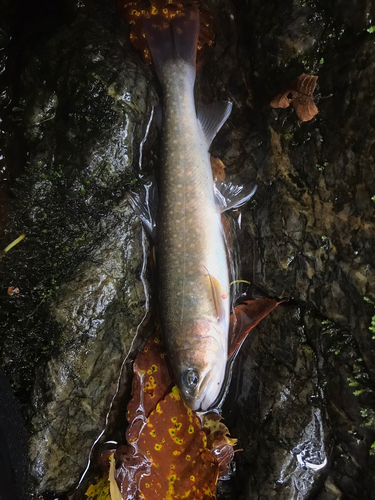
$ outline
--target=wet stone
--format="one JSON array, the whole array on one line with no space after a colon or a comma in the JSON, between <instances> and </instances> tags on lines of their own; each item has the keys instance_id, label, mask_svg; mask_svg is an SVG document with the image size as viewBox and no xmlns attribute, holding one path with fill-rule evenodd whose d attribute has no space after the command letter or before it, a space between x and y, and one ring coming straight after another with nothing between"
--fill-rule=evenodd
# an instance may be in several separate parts
<instances>
[{"instance_id":1,"label":"wet stone","mask_svg":"<svg viewBox=\"0 0 375 500\"><path fill-rule=\"evenodd\" d=\"M140 340L134 340L147 310L147 286L141 274L148 251L148 241L124 196L136 177L147 148L146 132L157 95L147 81L151 74L129 54L128 37L114 21L113 14L106 7L99 13L91 9L79 10L57 20L60 29L44 28L52 9L34 23L29 23L23 38L16 32L13 50L17 55L18 67L10 63L5 74L15 91L13 100L5 115L5 151L10 173L11 207L8 226L1 243L3 248L24 232L27 237L0 261L2 281L6 286L2 292L1 325L8 334L0 339L1 364L22 403L30 441L30 488L40 494L63 494L76 485L88 463L91 448L102 432L113 425L114 415L118 415L119 397L129 389L130 360ZM6 291L10 285L19 288L17 296L9 296Z\"/></svg>"},{"instance_id":2,"label":"wet stone","mask_svg":"<svg viewBox=\"0 0 375 500\"><path fill-rule=\"evenodd\" d=\"M89 460L91 447L107 426L106 420L111 408L113 398L118 395L118 385L121 380L122 392L129 379L129 363L122 373L124 361L132 350L134 338L145 314L146 291L137 272L148 248L134 243L142 238L140 223L135 218L129 206L125 204L103 221L109 235L92 254L90 260L79 266L72 277L61 286L50 306L52 315L60 327L59 343L61 347L59 353L51 358L46 365L37 369L32 401L34 417L31 422L33 430L30 446L31 469L39 491L53 491L62 493L77 483Z\"/></svg>"}]
</instances>

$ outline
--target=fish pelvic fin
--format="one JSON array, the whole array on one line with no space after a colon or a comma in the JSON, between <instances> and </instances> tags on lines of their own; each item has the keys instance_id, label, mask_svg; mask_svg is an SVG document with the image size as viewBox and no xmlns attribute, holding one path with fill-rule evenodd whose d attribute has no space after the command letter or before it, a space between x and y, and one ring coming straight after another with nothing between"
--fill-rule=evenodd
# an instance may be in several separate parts
<instances>
[{"instance_id":1,"label":"fish pelvic fin","mask_svg":"<svg viewBox=\"0 0 375 500\"><path fill-rule=\"evenodd\" d=\"M197 5L192 5L179 13L169 22L161 15L153 15L143 20L145 34L159 80L162 81L163 77L163 69L168 62L172 60L183 60L189 65L193 67L195 76L197 46L199 30L199 11Z\"/></svg>"},{"instance_id":2,"label":"fish pelvic fin","mask_svg":"<svg viewBox=\"0 0 375 500\"><path fill-rule=\"evenodd\" d=\"M218 206L219 206L222 213L232 209L236 209L240 207L249 201L255 193L257 189L257 186L253 184L246 188L241 185L235 185L230 182L228 183L222 182L214 183L214 192Z\"/></svg>"}]
</instances>

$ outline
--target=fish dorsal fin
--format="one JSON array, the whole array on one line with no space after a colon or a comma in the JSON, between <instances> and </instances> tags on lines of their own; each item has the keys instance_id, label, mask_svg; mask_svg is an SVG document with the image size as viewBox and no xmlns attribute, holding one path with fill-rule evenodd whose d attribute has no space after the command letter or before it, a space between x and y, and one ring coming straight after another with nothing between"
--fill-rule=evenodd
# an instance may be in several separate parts
<instances>
[{"instance_id":1,"label":"fish dorsal fin","mask_svg":"<svg viewBox=\"0 0 375 500\"><path fill-rule=\"evenodd\" d=\"M222 212L232 209L238 208L243 205L250 200L257 190L257 186L253 184L249 188L245 188L241 185L235 185L230 182L226 183L224 182L214 183L214 191L217 202Z\"/></svg>"},{"instance_id":2,"label":"fish dorsal fin","mask_svg":"<svg viewBox=\"0 0 375 500\"><path fill-rule=\"evenodd\" d=\"M210 146L214 138L228 118L232 109L232 103L228 101L220 101L207 105L198 102L196 108L197 113L197 117L202 127L207 143L208 147Z\"/></svg>"},{"instance_id":3,"label":"fish dorsal fin","mask_svg":"<svg viewBox=\"0 0 375 500\"><path fill-rule=\"evenodd\" d=\"M217 315L218 321L221 321L225 319L226 313L225 300L229 300L229 294L227 294L222 286L218 280L214 276L210 274L206 267L204 266L207 272L206 278L209 282L211 289L214 303Z\"/></svg>"}]
</instances>

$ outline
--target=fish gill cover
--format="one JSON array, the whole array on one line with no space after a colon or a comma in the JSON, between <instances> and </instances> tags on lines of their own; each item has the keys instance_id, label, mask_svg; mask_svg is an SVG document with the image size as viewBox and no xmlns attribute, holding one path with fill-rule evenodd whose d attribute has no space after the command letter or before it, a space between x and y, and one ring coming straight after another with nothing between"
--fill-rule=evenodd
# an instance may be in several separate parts
<instances>
[{"instance_id":1,"label":"fish gill cover","mask_svg":"<svg viewBox=\"0 0 375 500\"><path fill-rule=\"evenodd\" d=\"M141 51L144 62L151 64L152 60L145 34L143 24L143 19L152 17L156 24L160 25L160 29L167 29L171 20L177 16L184 15L184 8L188 5L195 4L199 7L200 21L200 27L198 39L197 68L202 64L202 49L205 44L212 45L214 37L214 28L213 17L207 10L202 7L200 0L193 0L192 2L167 0L134 1L118 0L118 6L120 13L131 27L130 36L131 41L134 47Z\"/></svg>"}]
</instances>

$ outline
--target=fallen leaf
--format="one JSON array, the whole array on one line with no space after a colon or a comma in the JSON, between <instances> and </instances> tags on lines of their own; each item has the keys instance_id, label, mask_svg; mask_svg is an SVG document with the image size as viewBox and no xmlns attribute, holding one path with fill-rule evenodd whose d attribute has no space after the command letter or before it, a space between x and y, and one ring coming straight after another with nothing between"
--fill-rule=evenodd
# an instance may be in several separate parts
<instances>
[{"instance_id":1,"label":"fallen leaf","mask_svg":"<svg viewBox=\"0 0 375 500\"><path fill-rule=\"evenodd\" d=\"M239 349L250 331L266 316L278 305L285 301L279 301L267 298L259 298L254 300L248 300L243 304L236 306L232 312L230 319L230 332L229 351L228 358L231 358Z\"/></svg>"},{"instance_id":2,"label":"fallen leaf","mask_svg":"<svg viewBox=\"0 0 375 500\"><path fill-rule=\"evenodd\" d=\"M309 121L319 113L314 101L313 95L317 82L318 76L303 74L301 74L296 81L290 83L285 91L279 94L271 101L270 106L274 108L287 108L291 103L294 108L298 117L302 121Z\"/></svg>"},{"instance_id":3,"label":"fallen leaf","mask_svg":"<svg viewBox=\"0 0 375 500\"><path fill-rule=\"evenodd\" d=\"M116 463L114 457L114 453L112 453L109 458L110 463L109 474L108 481L109 479L109 488L111 500L122 500L122 497L117 483L115 479L115 473Z\"/></svg>"},{"instance_id":4,"label":"fallen leaf","mask_svg":"<svg viewBox=\"0 0 375 500\"><path fill-rule=\"evenodd\" d=\"M9 286L7 290L7 293L10 297L11 296L18 294L19 294L19 288L13 286Z\"/></svg>"},{"instance_id":5,"label":"fallen leaf","mask_svg":"<svg viewBox=\"0 0 375 500\"><path fill-rule=\"evenodd\" d=\"M109 489L108 473L105 473L102 477L97 479L97 480L94 484L90 485L85 494L88 497L87 500L111 500Z\"/></svg>"},{"instance_id":6,"label":"fallen leaf","mask_svg":"<svg viewBox=\"0 0 375 500\"><path fill-rule=\"evenodd\" d=\"M190 496L196 500L214 498L218 473L218 464L213 454L208 450L206 434L202 430L201 422L194 412L186 406L177 387L174 387L164 400L159 403L151 414L137 442L138 450L142 451L151 461L151 468L150 475L142 477L139 488L146 500L173 499L186 498Z\"/></svg>"},{"instance_id":7,"label":"fallen leaf","mask_svg":"<svg viewBox=\"0 0 375 500\"><path fill-rule=\"evenodd\" d=\"M215 413L210 413L203 416L203 429L206 433L207 437L207 446L214 455L218 463L219 469L219 478L225 477L229 471L229 466L234 453L234 447L237 443L237 439L229 437L229 430L222 421L221 423L222 417Z\"/></svg>"},{"instance_id":8,"label":"fallen leaf","mask_svg":"<svg viewBox=\"0 0 375 500\"><path fill-rule=\"evenodd\" d=\"M221 160L217 158L211 156L210 159L212 171L212 173L214 181L218 180L219 181L223 182L225 179L225 166Z\"/></svg>"},{"instance_id":9,"label":"fallen leaf","mask_svg":"<svg viewBox=\"0 0 375 500\"><path fill-rule=\"evenodd\" d=\"M151 336L146 343L143 350L139 352L134 363L134 376L132 386L132 400L129 402L127 410L127 418L129 425L126 435L128 443L132 443L138 437L142 426L149 415L159 402L171 391L173 384L165 359L166 354L162 344L158 336Z\"/></svg>"},{"instance_id":10,"label":"fallen leaf","mask_svg":"<svg viewBox=\"0 0 375 500\"><path fill-rule=\"evenodd\" d=\"M128 443L115 450L105 450L98 461L104 469L110 469L106 476L111 485L111 500L118 500L116 490L112 491L114 479L123 500L134 500L141 498L148 500L177 500L187 498L198 500L207 500L215 497L217 478L227 474L228 466L233 455L233 447L236 441L229 437L229 432L217 414L206 415L203 424L199 416L186 405L177 387L171 387L172 383L167 366L163 347L158 337L152 336L147 342L143 350L138 353L134 366L134 376L132 388L132 399L129 403L127 415L129 426L126 434ZM100 481L88 489L86 493L90 500L94 500L93 494L106 494L107 490ZM108 500L104 496L99 500Z\"/></svg>"}]
</instances>

